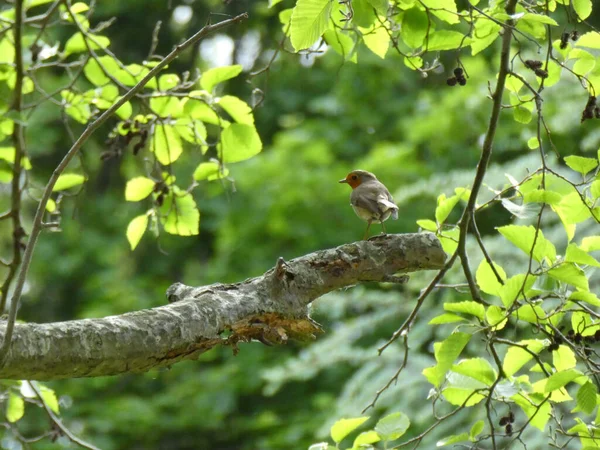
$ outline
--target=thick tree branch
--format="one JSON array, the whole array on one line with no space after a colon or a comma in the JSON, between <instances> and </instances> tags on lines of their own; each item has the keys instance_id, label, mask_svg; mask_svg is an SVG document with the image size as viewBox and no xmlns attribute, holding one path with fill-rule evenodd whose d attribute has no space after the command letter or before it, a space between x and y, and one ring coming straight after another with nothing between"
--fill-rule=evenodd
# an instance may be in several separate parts
<instances>
[{"instance_id":1,"label":"thick tree branch","mask_svg":"<svg viewBox=\"0 0 600 450\"><path fill-rule=\"evenodd\" d=\"M217 284L201 287L191 287L176 283L166 291L170 305L99 319L89 319L47 324L15 324L14 338L4 366L0 371L0 378L46 380L73 377L92 377L144 371L173 364L181 360L194 359L217 344L230 345L237 351L237 343L257 340L267 344L284 343L288 338L303 339L311 338L322 329L309 318L308 305L317 298L329 292L365 281L387 281L394 273L441 268L447 258L437 238L430 233L381 236L312 253L287 262L280 259L275 267L261 276L234 284ZM6 324L0 326L0 334L5 334Z\"/></svg>"}]
</instances>

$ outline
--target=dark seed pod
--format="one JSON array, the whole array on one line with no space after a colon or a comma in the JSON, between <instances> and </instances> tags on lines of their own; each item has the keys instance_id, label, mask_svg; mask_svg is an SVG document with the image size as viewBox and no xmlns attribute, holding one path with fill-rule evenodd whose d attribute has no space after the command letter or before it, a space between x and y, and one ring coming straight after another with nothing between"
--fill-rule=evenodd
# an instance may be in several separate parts
<instances>
[{"instance_id":1,"label":"dark seed pod","mask_svg":"<svg viewBox=\"0 0 600 450\"><path fill-rule=\"evenodd\" d=\"M456 67L453 72L456 77L459 78L463 75L464 71L461 67Z\"/></svg>"},{"instance_id":2,"label":"dark seed pod","mask_svg":"<svg viewBox=\"0 0 600 450\"><path fill-rule=\"evenodd\" d=\"M448 86L455 86L457 83L457 78L455 77L451 77L447 79L446 82Z\"/></svg>"},{"instance_id":3,"label":"dark seed pod","mask_svg":"<svg viewBox=\"0 0 600 450\"><path fill-rule=\"evenodd\" d=\"M164 194L168 194L169 192L169 188L167 186L163 186L162 189L162 193Z\"/></svg>"},{"instance_id":4,"label":"dark seed pod","mask_svg":"<svg viewBox=\"0 0 600 450\"><path fill-rule=\"evenodd\" d=\"M500 427L501 426L504 426L508 424L509 422L508 417L502 417L499 422Z\"/></svg>"},{"instance_id":5,"label":"dark seed pod","mask_svg":"<svg viewBox=\"0 0 600 450\"><path fill-rule=\"evenodd\" d=\"M580 333L576 333L574 337L574 342L578 344L581 343L583 338L581 334Z\"/></svg>"},{"instance_id":6,"label":"dark seed pod","mask_svg":"<svg viewBox=\"0 0 600 450\"><path fill-rule=\"evenodd\" d=\"M600 330L597 330L594 335L595 339L597 342L600 341Z\"/></svg>"},{"instance_id":7,"label":"dark seed pod","mask_svg":"<svg viewBox=\"0 0 600 450\"><path fill-rule=\"evenodd\" d=\"M576 30L574 30L571 34L571 40L576 41L578 40L580 36L578 31Z\"/></svg>"},{"instance_id":8,"label":"dark seed pod","mask_svg":"<svg viewBox=\"0 0 600 450\"><path fill-rule=\"evenodd\" d=\"M164 200L164 196L162 193L158 195L156 199L156 202L159 207L163 205Z\"/></svg>"},{"instance_id":9,"label":"dark seed pod","mask_svg":"<svg viewBox=\"0 0 600 450\"><path fill-rule=\"evenodd\" d=\"M140 141L134 146L133 150L133 154L136 155L138 154L140 150L144 147L144 143Z\"/></svg>"},{"instance_id":10,"label":"dark seed pod","mask_svg":"<svg viewBox=\"0 0 600 450\"><path fill-rule=\"evenodd\" d=\"M543 79L547 78L548 77L548 73L546 70L542 69L535 69L534 72L537 76Z\"/></svg>"},{"instance_id":11,"label":"dark seed pod","mask_svg":"<svg viewBox=\"0 0 600 450\"><path fill-rule=\"evenodd\" d=\"M538 69L542 67L543 66L543 62L538 60L526 60L524 63L526 67L532 70Z\"/></svg>"},{"instance_id":12,"label":"dark seed pod","mask_svg":"<svg viewBox=\"0 0 600 450\"><path fill-rule=\"evenodd\" d=\"M131 128L131 124L128 122L124 122L122 126L122 129L127 130Z\"/></svg>"},{"instance_id":13,"label":"dark seed pod","mask_svg":"<svg viewBox=\"0 0 600 450\"><path fill-rule=\"evenodd\" d=\"M162 182L156 182L153 188L153 192L156 193L162 190Z\"/></svg>"},{"instance_id":14,"label":"dark seed pod","mask_svg":"<svg viewBox=\"0 0 600 450\"><path fill-rule=\"evenodd\" d=\"M458 79L458 81L459 85L464 86L468 83L467 82L466 78L462 77Z\"/></svg>"},{"instance_id":15,"label":"dark seed pod","mask_svg":"<svg viewBox=\"0 0 600 450\"><path fill-rule=\"evenodd\" d=\"M514 423L515 419L514 413L511 411L510 411L507 417L508 417L508 420L510 423Z\"/></svg>"},{"instance_id":16,"label":"dark seed pod","mask_svg":"<svg viewBox=\"0 0 600 450\"><path fill-rule=\"evenodd\" d=\"M562 33L560 41L560 49L564 49L566 48L568 44L568 40L570 39L570 33L566 32L565 32L563 33Z\"/></svg>"},{"instance_id":17,"label":"dark seed pod","mask_svg":"<svg viewBox=\"0 0 600 450\"><path fill-rule=\"evenodd\" d=\"M567 334L569 338L572 338L574 335L574 330L572 329L568 331Z\"/></svg>"},{"instance_id":18,"label":"dark seed pod","mask_svg":"<svg viewBox=\"0 0 600 450\"><path fill-rule=\"evenodd\" d=\"M562 337L558 335L554 335L553 338L555 344L557 344L557 346L563 343L563 339Z\"/></svg>"},{"instance_id":19,"label":"dark seed pod","mask_svg":"<svg viewBox=\"0 0 600 450\"><path fill-rule=\"evenodd\" d=\"M507 424L505 428L505 431L508 436L510 436L512 434L513 428L511 424Z\"/></svg>"}]
</instances>

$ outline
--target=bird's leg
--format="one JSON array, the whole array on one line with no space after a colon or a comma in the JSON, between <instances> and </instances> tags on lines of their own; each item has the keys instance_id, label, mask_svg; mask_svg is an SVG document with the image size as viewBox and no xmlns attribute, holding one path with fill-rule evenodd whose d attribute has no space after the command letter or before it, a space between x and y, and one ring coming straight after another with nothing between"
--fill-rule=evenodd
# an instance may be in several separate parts
<instances>
[{"instance_id":1,"label":"bird's leg","mask_svg":"<svg viewBox=\"0 0 600 450\"><path fill-rule=\"evenodd\" d=\"M369 231L371 224L371 220L368 220L368 225L364 235L363 240L367 240Z\"/></svg>"},{"instance_id":2,"label":"bird's leg","mask_svg":"<svg viewBox=\"0 0 600 450\"><path fill-rule=\"evenodd\" d=\"M383 220L381 221L380 222L382 229L382 234L385 235L387 234L384 224Z\"/></svg>"}]
</instances>

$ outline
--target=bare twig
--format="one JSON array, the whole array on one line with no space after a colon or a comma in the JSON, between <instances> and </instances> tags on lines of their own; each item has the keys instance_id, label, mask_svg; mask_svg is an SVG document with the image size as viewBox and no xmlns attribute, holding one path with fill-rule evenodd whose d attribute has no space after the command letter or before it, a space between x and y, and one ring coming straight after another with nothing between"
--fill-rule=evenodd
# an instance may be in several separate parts
<instances>
[{"instance_id":1,"label":"bare twig","mask_svg":"<svg viewBox=\"0 0 600 450\"><path fill-rule=\"evenodd\" d=\"M59 429L61 433L68 437L69 440L83 448L91 450L100 450L99 448L81 439L70 431L62 422L56 415L46 402L43 397L35 382L27 381L28 384L37 396L52 423Z\"/></svg>"}]
</instances>

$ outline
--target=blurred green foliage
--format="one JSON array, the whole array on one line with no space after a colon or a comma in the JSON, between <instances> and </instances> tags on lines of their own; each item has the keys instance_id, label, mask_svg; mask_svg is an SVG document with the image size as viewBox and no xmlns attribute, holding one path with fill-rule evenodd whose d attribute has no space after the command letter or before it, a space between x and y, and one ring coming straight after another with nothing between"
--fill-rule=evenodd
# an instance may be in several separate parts
<instances>
[{"instance_id":1,"label":"blurred green foliage","mask_svg":"<svg viewBox=\"0 0 600 450\"><path fill-rule=\"evenodd\" d=\"M87 145L78 164L90 178L79 195L62 199L62 233L45 233L39 241L20 315L23 320L44 322L110 315L165 304L164 290L176 280L192 285L237 281L263 273L282 255L285 259L359 239L364 228L349 206L349 192L336 182L356 167L374 172L390 188L401 209L400 220L388 224L388 232L417 232L416 220L433 216L437 195L469 186L489 114L488 84L497 68L497 50L461 59L470 76L466 87L449 88L442 72L423 77L405 67L402 59L392 54L383 60L361 47L357 66L330 51L307 67L300 64L305 57L283 52L266 74L250 77L250 68L226 85L227 91L249 101L254 87L262 88L266 97L254 115L265 150L258 156L230 167L229 179L204 183L194 194L201 211L200 235L186 238L162 234L157 241L147 234L133 253L124 237L128 222L145 208L123 201L125 181L138 174L144 162L130 154L104 162L99 159L110 126L102 128ZM237 357L228 349L213 350L194 362L181 363L168 370L109 378L64 380L47 384L59 393L64 421L88 440L105 449L258 449L304 448L328 435L330 425L341 416L356 416L396 371L403 351L395 345L378 358L376 349L398 327L431 275L419 273L403 288L375 285L360 286L326 296L315 304L313 317L327 330L315 343L268 348L257 343L243 344ZM210 13L231 15L248 10L250 21L226 31L237 46L233 57L241 58L239 46L253 32L260 45L252 70L264 67L282 34L277 12L293 4L287 0L270 10L264 2L171 2L130 0L125 2L97 2L94 20L117 19L104 33L111 38L111 49L126 62L145 59L156 21L163 21L157 52L163 53L207 22ZM414 352L405 376L381 398L371 416L402 410L410 413L409 438L428 426L432 411L423 396L429 386L420 371L433 364L432 343L444 334L426 323L441 312L441 302L466 297L451 291L439 291L430 300L410 335ZM593 121L579 125L579 115L588 95L567 77L546 92L546 112L558 151L585 155L598 150L600 135ZM44 107L31 116L27 130L28 151L33 165L30 183L41 188L71 142L57 114ZM518 177L539 164L526 145L535 128L516 123L510 114L502 114L493 162L487 182L492 189L503 186L506 172ZM481 215L479 226L484 235L513 220L508 212L496 206ZM474 418L458 416L443 423L423 448L460 428L468 430ZM209 68L197 51L189 51L169 67L174 71ZM487 241L497 260L512 265L515 252L494 236ZM44 419L27 409L21 425L23 434L46 426ZM184 26L173 22L173 7L190 7L194 15ZM181 177L197 165L192 156L185 155ZM441 58L446 73L453 69L452 55ZM535 449L535 438L528 429L523 439ZM9 249L9 236L2 230L2 248ZM26 216L30 221L34 203L26 202ZM56 444L42 442L32 448L56 448ZM65 80L48 78L45 83L59 85ZM75 135L84 128L74 124Z\"/></svg>"}]
</instances>

